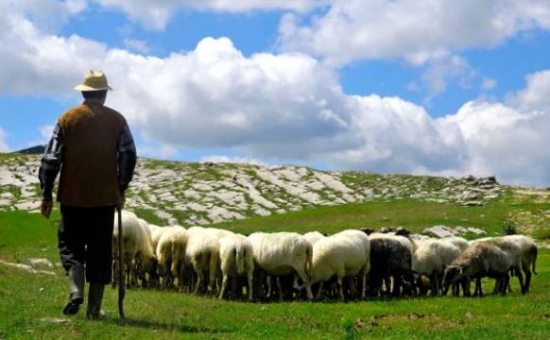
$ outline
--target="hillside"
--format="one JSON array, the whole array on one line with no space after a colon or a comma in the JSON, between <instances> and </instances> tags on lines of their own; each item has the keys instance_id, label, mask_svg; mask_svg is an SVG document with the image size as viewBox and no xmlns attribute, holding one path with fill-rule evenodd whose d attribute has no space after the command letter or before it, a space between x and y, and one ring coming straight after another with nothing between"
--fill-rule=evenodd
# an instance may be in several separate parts
<instances>
[{"instance_id":1,"label":"hillside","mask_svg":"<svg viewBox=\"0 0 550 340\"><path fill-rule=\"evenodd\" d=\"M327 172L305 167L287 166L270 167L244 164L216 163L189 163L151 160L139 158L134 180L128 192L126 207L137 212L146 219L156 224L204 225L250 218L280 215L312 208L372 202L419 202L458 207L476 207L496 202L505 202L514 209L505 218L512 218L526 230L539 228L547 224L550 215L548 210L532 209L524 205L548 202L549 190L510 187L501 185L493 178L476 178L472 176L461 178L450 178L402 175L380 175L362 172ZM0 158L0 211L12 211L16 210L37 211L39 204L39 184L36 177L40 156L4 154Z\"/></svg>"},{"instance_id":2,"label":"hillside","mask_svg":"<svg viewBox=\"0 0 550 340\"><path fill-rule=\"evenodd\" d=\"M540 246L535 277L528 295L520 295L517 279L512 279L513 291L505 297L489 294L483 299L445 297L437 298L371 299L364 301L309 303L300 301L265 303L220 300L180 292L143 289L128 289L125 301L126 321L119 321L117 314L117 289L107 289L103 306L107 314L105 322L87 322L82 313L74 317L65 317L59 311L66 301L67 279L59 261L56 236L60 215L56 209L49 220L35 213L39 203L37 173L39 156L0 155L0 332L0 339L109 339L118 338L145 339L159 338L168 339L398 339L409 338L422 339L503 338L548 339L550 268L548 190L503 186L490 179L463 178L459 179L396 175L386 176L356 172L342 173L324 172L302 167L265 167L236 164L208 164L165 162L140 159L135 181L129 194L128 207L149 221L164 225L174 220L185 226L196 223L209 224L243 233L259 230L304 232L314 230L331 233L345 228L403 226L416 233L433 226L474 227L492 235L505 232L507 227L535 236ZM490 291L494 282L484 279L484 290Z\"/></svg>"}]
</instances>

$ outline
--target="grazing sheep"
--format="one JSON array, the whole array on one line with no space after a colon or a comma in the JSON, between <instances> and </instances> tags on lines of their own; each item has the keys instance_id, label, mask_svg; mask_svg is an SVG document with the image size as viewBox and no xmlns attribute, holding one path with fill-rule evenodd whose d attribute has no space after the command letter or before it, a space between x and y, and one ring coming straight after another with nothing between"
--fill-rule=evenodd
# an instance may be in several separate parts
<instances>
[{"instance_id":1,"label":"grazing sheep","mask_svg":"<svg viewBox=\"0 0 550 340\"><path fill-rule=\"evenodd\" d=\"M169 227L160 228L160 231L158 235L158 241L156 249L156 253L159 265L159 275L163 280L163 288L172 288L174 284L174 278L177 278L179 287L183 289L184 278L185 254L188 238L187 230L180 226L171 226Z\"/></svg>"},{"instance_id":2,"label":"grazing sheep","mask_svg":"<svg viewBox=\"0 0 550 340\"><path fill-rule=\"evenodd\" d=\"M320 298L322 291L323 283L336 276L339 298L344 301L344 295L342 287L344 277L354 277L359 275L362 283L360 294L361 299L365 299L366 277L370 268L370 243L367 235L358 230L346 230L339 233L318 240L313 246L312 270L311 285L320 282L320 285L317 297Z\"/></svg>"},{"instance_id":3,"label":"grazing sheep","mask_svg":"<svg viewBox=\"0 0 550 340\"><path fill-rule=\"evenodd\" d=\"M432 239L434 240L422 242L412 255L412 270L419 275L424 275L428 277L433 287L432 294L437 296L441 295L441 281L445 268L461 254L460 248L454 245L450 240L438 239Z\"/></svg>"},{"instance_id":4,"label":"grazing sheep","mask_svg":"<svg viewBox=\"0 0 550 340\"><path fill-rule=\"evenodd\" d=\"M277 277L294 273L304 282L308 299L313 300L310 283L312 262L312 245L303 236L296 233L288 232L267 233L261 232L255 232L248 236L248 238L252 244L254 253L255 266L269 274ZM278 280L280 299L282 299L282 290Z\"/></svg>"},{"instance_id":5,"label":"grazing sheep","mask_svg":"<svg viewBox=\"0 0 550 340\"><path fill-rule=\"evenodd\" d=\"M151 241L152 243L153 249L156 249L161 235L165 228L152 224L151 224L144 220L140 218L139 219L141 224L148 229L151 237Z\"/></svg>"},{"instance_id":6,"label":"grazing sheep","mask_svg":"<svg viewBox=\"0 0 550 340\"><path fill-rule=\"evenodd\" d=\"M204 290L204 284L206 283L206 292L214 293L217 273L219 268L219 239L216 232L208 231L207 228L193 227L188 229L188 240L185 255L185 265L193 269L196 279L195 287L193 291L197 294ZM208 273L208 281L205 282L205 273Z\"/></svg>"},{"instance_id":7,"label":"grazing sheep","mask_svg":"<svg viewBox=\"0 0 550 340\"><path fill-rule=\"evenodd\" d=\"M115 218L113 233L113 253L115 272L115 283L119 280L118 275L118 266L122 265L123 273L126 273L127 282L129 286L137 286L138 276L141 280L143 285L146 285L147 281L146 275L154 279L156 275L157 261L152 245L151 236L148 229L144 226L133 212L124 210L121 215L122 223L123 263L119 265L118 246L118 218Z\"/></svg>"},{"instance_id":8,"label":"grazing sheep","mask_svg":"<svg viewBox=\"0 0 550 340\"><path fill-rule=\"evenodd\" d=\"M253 299L253 282L254 262L253 249L251 244L247 237L239 234L233 234L220 239L219 254L220 252L220 265L223 278L221 290L219 295L219 299L223 298L227 288L229 278L235 278L244 274L246 274L247 280L247 288L248 298L251 302Z\"/></svg>"},{"instance_id":9,"label":"grazing sheep","mask_svg":"<svg viewBox=\"0 0 550 340\"><path fill-rule=\"evenodd\" d=\"M369 295L381 296L382 281L389 277L393 277L393 288L391 291L393 296L399 296L403 290L403 294L410 294L410 289L413 283L411 250L401 242L391 237L377 237L371 239L369 235L371 253L370 254L370 271L368 279ZM387 283L387 291L390 291L390 287Z\"/></svg>"},{"instance_id":10,"label":"grazing sheep","mask_svg":"<svg viewBox=\"0 0 550 340\"><path fill-rule=\"evenodd\" d=\"M536 244L532 238L527 236L521 235L510 235L508 236L503 236L502 238L515 242L519 249L521 261L521 268L526 277L524 285L522 287L522 295L529 292L532 273L537 274L536 267L536 262L538 253L538 249Z\"/></svg>"},{"instance_id":11,"label":"grazing sheep","mask_svg":"<svg viewBox=\"0 0 550 340\"><path fill-rule=\"evenodd\" d=\"M504 251L508 253L511 257L515 258L515 264L512 273L517 276L521 289L522 295L529 291L532 273L532 270L536 275L536 260L538 252L538 249L535 242L530 237L522 235L508 235L499 237L487 238L476 240L471 243L490 243L499 247ZM523 279L523 274L525 274L526 279L524 283Z\"/></svg>"},{"instance_id":12,"label":"grazing sheep","mask_svg":"<svg viewBox=\"0 0 550 340\"><path fill-rule=\"evenodd\" d=\"M488 276L496 279L498 283L498 290L499 294L506 294L509 278L508 272L515 266L515 258L494 244L487 242L479 242L473 244L469 247L444 270L443 285L447 290L451 283L460 281L465 278L468 280L473 278L476 279L476 284L474 296L483 296L481 285L481 278ZM469 291L465 291L463 296L469 296ZM467 283L462 287L467 289Z\"/></svg>"}]
</instances>

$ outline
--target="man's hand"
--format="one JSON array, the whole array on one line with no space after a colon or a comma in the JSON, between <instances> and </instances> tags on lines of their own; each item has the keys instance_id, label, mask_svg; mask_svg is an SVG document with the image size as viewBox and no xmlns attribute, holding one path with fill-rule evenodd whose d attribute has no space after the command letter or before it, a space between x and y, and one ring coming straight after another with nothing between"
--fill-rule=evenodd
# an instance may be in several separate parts
<instances>
[{"instance_id":1,"label":"man's hand","mask_svg":"<svg viewBox=\"0 0 550 340\"><path fill-rule=\"evenodd\" d=\"M116 205L116 209L117 208L121 210L124 208L125 202L125 198L126 197L122 196L121 201Z\"/></svg>"},{"instance_id":2,"label":"man's hand","mask_svg":"<svg viewBox=\"0 0 550 340\"><path fill-rule=\"evenodd\" d=\"M53 205L53 204L52 200L43 199L41 205L41 213L44 217L48 218L50 217Z\"/></svg>"}]
</instances>

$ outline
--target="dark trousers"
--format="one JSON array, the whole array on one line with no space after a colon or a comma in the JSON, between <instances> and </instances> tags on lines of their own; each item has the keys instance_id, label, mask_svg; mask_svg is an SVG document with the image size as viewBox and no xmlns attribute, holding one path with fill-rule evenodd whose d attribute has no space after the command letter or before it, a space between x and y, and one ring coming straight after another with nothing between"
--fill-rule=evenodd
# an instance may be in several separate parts
<instances>
[{"instance_id":1,"label":"dark trousers","mask_svg":"<svg viewBox=\"0 0 550 340\"><path fill-rule=\"evenodd\" d=\"M61 205L61 220L58 232L58 246L61 260L64 268L68 272L72 266L79 264L85 265L86 281L95 283L106 284L110 284L112 277L112 244L115 206L86 208Z\"/></svg>"}]
</instances>

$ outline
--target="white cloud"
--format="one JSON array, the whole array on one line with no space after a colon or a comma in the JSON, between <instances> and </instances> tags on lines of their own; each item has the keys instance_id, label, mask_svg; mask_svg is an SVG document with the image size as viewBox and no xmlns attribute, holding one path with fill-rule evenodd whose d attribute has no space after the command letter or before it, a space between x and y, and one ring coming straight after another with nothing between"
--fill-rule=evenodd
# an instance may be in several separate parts
<instances>
[{"instance_id":1,"label":"white cloud","mask_svg":"<svg viewBox=\"0 0 550 340\"><path fill-rule=\"evenodd\" d=\"M61 28L69 19L72 16L80 13L87 9L87 0L3 0L3 4L0 7L4 7L5 12L17 13L20 15L24 15L32 19L35 25L39 26L41 30L44 30L50 32L54 32Z\"/></svg>"},{"instance_id":2,"label":"white cloud","mask_svg":"<svg viewBox=\"0 0 550 340\"><path fill-rule=\"evenodd\" d=\"M510 103L469 102L455 114L439 119L433 119L424 108L399 98L372 96L349 96L344 93L333 71L312 57L298 53L273 54L263 53L245 57L228 38L202 40L195 49L185 54L174 53L165 58L149 57L118 49L108 49L105 45L75 36L63 38L42 33L26 18L0 11L0 63L11 66L0 70L0 93L9 93L59 96L69 92L88 68L104 69L116 90L109 96L107 104L122 111L128 119L135 134L147 143L138 152L142 155L170 155L182 149L196 149L231 150L247 159L292 161L303 164L321 164L333 169L359 169L379 172L457 175L469 174L494 174L504 183L547 185L550 180L550 153L544 151L550 140L547 128L550 124L548 72L535 73L527 78L527 88L511 96Z\"/></svg>"},{"instance_id":3,"label":"white cloud","mask_svg":"<svg viewBox=\"0 0 550 340\"><path fill-rule=\"evenodd\" d=\"M465 59L455 55L442 55L442 56L428 61L426 69L424 73L421 77L428 89L428 96L425 100L429 103L432 99L446 90L448 82L456 82L460 88L466 89L470 87L472 82L476 75L477 74Z\"/></svg>"},{"instance_id":4,"label":"white cloud","mask_svg":"<svg viewBox=\"0 0 550 340\"><path fill-rule=\"evenodd\" d=\"M548 111L550 107L550 70L540 72L531 74L526 77L527 84L527 88L521 91L511 99L512 103L528 109Z\"/></svg>"},{"instance_id":5,"label":"white cloud","mask_svg":"<svg viewBox=\"0 0 550 340\"><path fill-rule=\"evenodd\" d=\"M550 2L535 0L497 0L487 1L467 0L461 1L415 0L382 1L377 0L343 0L331 2L331 7L325 14L311 19L294 14L287 14L280 24L280 43L283 50L301 51L325 58L330 63L340 64L362 59L407 58L411 63L420 64L449 52L460 51L468 48L494 46L513 36L519 32L538 28L550 30Z\"/></svg>"},{"instance_id":6,"label":"white cloud","mask_svg":"<svg viewBox=\"0 0 550 340\"><path fill-rule=\"evenodd\" d=\"M545 146L550 144L550 135L546 131L550 123L550 109L544 112L524 111L497 103L471 102L464 105L457 114L446 118L445 124L456 124L461 130L469 156L468 161L468 170L473 173L482 174L495 174L504 181L522 185L547 185L550 181L550 156Z\"/></svg>"},{"instance_id":7,"label":"white cloud","mask_svg":"<svg viewBox=\"0 0 550 340\"><path fill-rule=\"evenodd\" d=\"M288 10L304 12L327 1L320 0L241 0L237 1L219 0L159 0L155 1L145 0L94 0L103 6L124 11L134 20L143 24L146 28L156 30L162 30L177 11L181 9L189 8L197 10L207 10L223 12L247 12L257 10Z\"/></svg>"},{"instance_id":8,"label":"white cloud","mask_svg":"<svg viewBox=\"0 0 550 340\"><path fill-rule=\"evenodd\" d=\"M5 141L6 135L5 131L0 127L0 152L8 152L10 149Z\"/></svg>"},{"instance_id":9,"label":"white cloud","mask_svg":"<svg viewBox=\"0 0 550 340\"><path fill-rule=\"evenodd\" d=\"M142 54L147 54L150 50L149 46L148 46L147 42L140 40L125 38L123 42L124 46L129 50L135 51Z\"/></svg>"}]
</instances>

